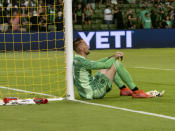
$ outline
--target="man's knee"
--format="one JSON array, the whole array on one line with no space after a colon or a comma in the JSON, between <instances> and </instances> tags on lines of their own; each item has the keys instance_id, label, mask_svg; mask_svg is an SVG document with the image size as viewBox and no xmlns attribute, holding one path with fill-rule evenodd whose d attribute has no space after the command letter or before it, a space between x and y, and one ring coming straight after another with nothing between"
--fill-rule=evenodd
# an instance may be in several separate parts
<instances>
[{"instance_id":1,"label":"man's knee","mask_svg":"<svg viewBox=\"0 0 175 131\"><path fill-rule=\"evenodd\" d=\"M115 65L114 67L114 63L109 70L112 70L110 71L115 72L116 70Z\"/></svg>"}]
</instances>

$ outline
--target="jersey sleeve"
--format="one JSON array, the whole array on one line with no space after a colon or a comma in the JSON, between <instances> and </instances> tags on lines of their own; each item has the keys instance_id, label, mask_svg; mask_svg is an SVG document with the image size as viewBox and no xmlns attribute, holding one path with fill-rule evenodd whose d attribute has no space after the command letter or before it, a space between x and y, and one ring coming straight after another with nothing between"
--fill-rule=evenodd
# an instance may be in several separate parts
<instances>
[{"instance_id":1,"label":"jersey sleeve","mask_svg":"<svg viewBox=\"0 0 175 131\"><path fill-rule=\"evenodd\" d=\"M97 62L106 62L109 58L108 57L104 57L104 58L97 60Z\"/></svg>"},{"instance_id":2,"label":"jersey sleeve","mask_svg":"<svg viewBox=\"0 0 175 131\"><path fill-rule=\"evenodd\" d=\"M80 65L87 69L95 69L93 70L98 69L106 69L110 68L115 61L115 58L112 58L108 59L108 60L104 62L94 61L86 59L85 59L78 64L82 64Z\"/></svg>"}]
</instances>

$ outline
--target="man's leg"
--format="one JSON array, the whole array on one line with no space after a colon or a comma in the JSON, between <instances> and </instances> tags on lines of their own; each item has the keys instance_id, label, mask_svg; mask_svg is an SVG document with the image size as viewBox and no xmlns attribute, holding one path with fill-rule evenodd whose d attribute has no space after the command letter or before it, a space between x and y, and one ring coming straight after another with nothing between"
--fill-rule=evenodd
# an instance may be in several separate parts
<instances>
[{"instance_id":1,"label":"man's leg","mask_svg":"<svg viewBox=\"0 0 175 131\"><path fill-rule=\"evenodd\" d=\"M134 83L129 73L122 64L118 61L117 60L115 64L114 62L114 66L117 62L118 65L119 63L119 65L116 72L114 79L114 83L119 87L120 91L120 95L123 96L131 96L133 93L133 91L138 89ZM127 87L122 83L124 82L126 83L128 87Z\"/></svg>"},{"instance_id":2,"label":"man's leg","mask_svg":"<svg viewBox=\"0 0 175 131\"><path fill-rule=\"evenodd\" d=\"M118 74L124 83L126 83L131 90L133 91L132 93L132 97L135 98L149 98L153 96L151 95L146 94L144 91L138 89L134 83L129 73L125 68L122 63L120 63L117 59L115 63L114 61L114 66L116 70L116 75L118 72ZM124 88L124 92L125 90L127 88ZM127 90L126 91L127 93Z\"/></svg>"},{"instance_id":3,"label":"man's leg","mask_svg":"<svg viewBox=\"0 0 175 131\"><path fill-rule=\"evenodd\" d=\"M117 59L113 64L110 69L106 70L108 69L100 70L101 73L106 75L106 78L107 76L112 83L113 80L118 87L119 85L119 88L121 88L120 86L122 86L122 89L124 86L124 89L128 89L123 85L123 87L122 84L121 80L125 83L126 83L129 88L133 91L132 96L136 98L148 98L152 97L151 95L147 95L147 94L140 90L138 90L138 89L134 83L129 73L125 68L122 63L120 63ZM127 91L129 94L130 96L131 94L131 92L127 90Z\"/></svg>"},{"instance_id":4,"label":"man's leg","mask_svg":"<svg viewBox=\"0 0 175 131\"><path fill-rule=\"evenodd\" d=\"M100 72L106 76L107 78L108 76L108 79L112 82L113 82L115 74L116 74L116 70L113 64L110 69L103 69L98 72Z\"/></svg>"},{"instance_id":5,"label":"man's leg","mask_svg":"<svg viewBox=\"0 0 175 131\"><path fill-rule=\"evenodd\" d=\"M115 73L114 82L117 83L115 84L119 86L120 89L122 86L120 81L122 80L131 90L133 90L137 87L136 86L133 81L130 74L129 73L123 65L122 63L117 60L116 61L115 63L114 61L114 66L116 70L116 75Z\"/></svg>"},{"instance_id":6,"label":"man's leg","mask_svg":"<svg viewBox=\"0 0 175 131\"><path fill-rule=\"evenodd\" d=\"M129 73L124 67L117 59L113 64L110 69L104 69L100 70L101 73L106 75L110 80L111 82L115 81L113 82L120 88L122 88L124 86L123 82L127 84L127 85L132 91L136 86L133 81Z\"/></svg>"},{"instance_id":7,"label":"man's leg","mask_svg":"<svg viewBox=\"0 0 175 131\"><path fill-rule=\"evenodd\" d=\"M119 87L120 91L120 95L122 96L125 95L123 96L128 96L132 95L133 92L128 88L126 88L126 87L123 83L119 75L119 74L115 68L114 63L110 69L106 69L100 70L101 73L106 75L106 77L108 77L111 82L115 81L113 82Z\"/></svg>"},{"instance_id":8,"label":"man's leg","mask_svg":"<svg viewBox=\"0 0 175 131\"><path fill-rule=\"evenodd\" d=\"M114 82L118 87L120 90L120 95L123 96L131 96L133 92L132 91L132 90L125 86L122 81L117 71L115 75L113 82L114 80Z\"/></svg>"},{"instance_id":9,"label":"man's leg","mask_svg":"<svg viewBox=\"0 0 175 131\"><path fill-rule=\"evenodd\" d=\"M124 85L118 73L119 72L116 72L113 80L115 84L116 84L119 89L121 89Z\"/></svg>"}]
</instances>

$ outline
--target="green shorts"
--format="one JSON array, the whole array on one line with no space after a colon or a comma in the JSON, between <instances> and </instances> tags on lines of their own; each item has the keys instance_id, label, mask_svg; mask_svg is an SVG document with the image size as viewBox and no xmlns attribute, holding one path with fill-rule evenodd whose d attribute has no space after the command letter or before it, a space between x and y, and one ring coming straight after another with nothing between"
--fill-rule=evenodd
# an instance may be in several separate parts
<instances>
[{"instance_id":1,"label":"green shorts","mask_svg":"<svg viewBox=\"0 0 175 131\"><path fill-rule=\"evenodd\" d=\"M112 88L112 84L110 80L103 74L99 72L97 72L94 76L93 83L92 81L93 93L93 97L94 99L103 98L107 92L109 92Z\"/></svg>"}]
</instances>

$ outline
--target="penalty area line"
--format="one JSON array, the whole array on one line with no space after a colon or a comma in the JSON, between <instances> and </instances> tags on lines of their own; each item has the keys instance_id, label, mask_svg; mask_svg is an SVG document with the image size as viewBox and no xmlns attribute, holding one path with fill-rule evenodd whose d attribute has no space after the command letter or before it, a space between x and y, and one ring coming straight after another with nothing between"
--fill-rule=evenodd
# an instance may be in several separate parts
<instances>
[{"instance_id":1,"label":"penalty area line","mask_svg":"<svg viewBox=\"0 0 175 131\"><path fill-rule=\"evenodd\" d=\"M147 67L129 67L129 68L142 69L154 70L158 70L169 71L175 71L175 69L167 69L169 68L165 69L163 68L159 68Z\"/></svg>"},{"instance_id":2,"label":"penalty area line","mask_svg":"<svg viewBox=\"0 0 175 131\"><path fill-rule=\"evenodd\" d=\"M12 90L13 91L22 92L31 94L35 94L40 95L52 97L56 98L56 96L48 94L41 93L29 91L25 90L12 88L0 86L0 89Z\"/></svg>"},{"instance_id":3,"label":"penalty area line","mask_svg":"<svg viewBox=\"0 0 175 131\"><path fill-rule=\"evenodd\" d=\"M108 108L113 109L125 111L130 112L141 114L152 116L157 117L168 119L173 120L175 120L175 117L165 115L153 113L142 111L135 110L124 108L114 106L102 104L88 102L80 100L71 100L73 101L85 104L97 106Z\"/></svg>"}]
</instances>

